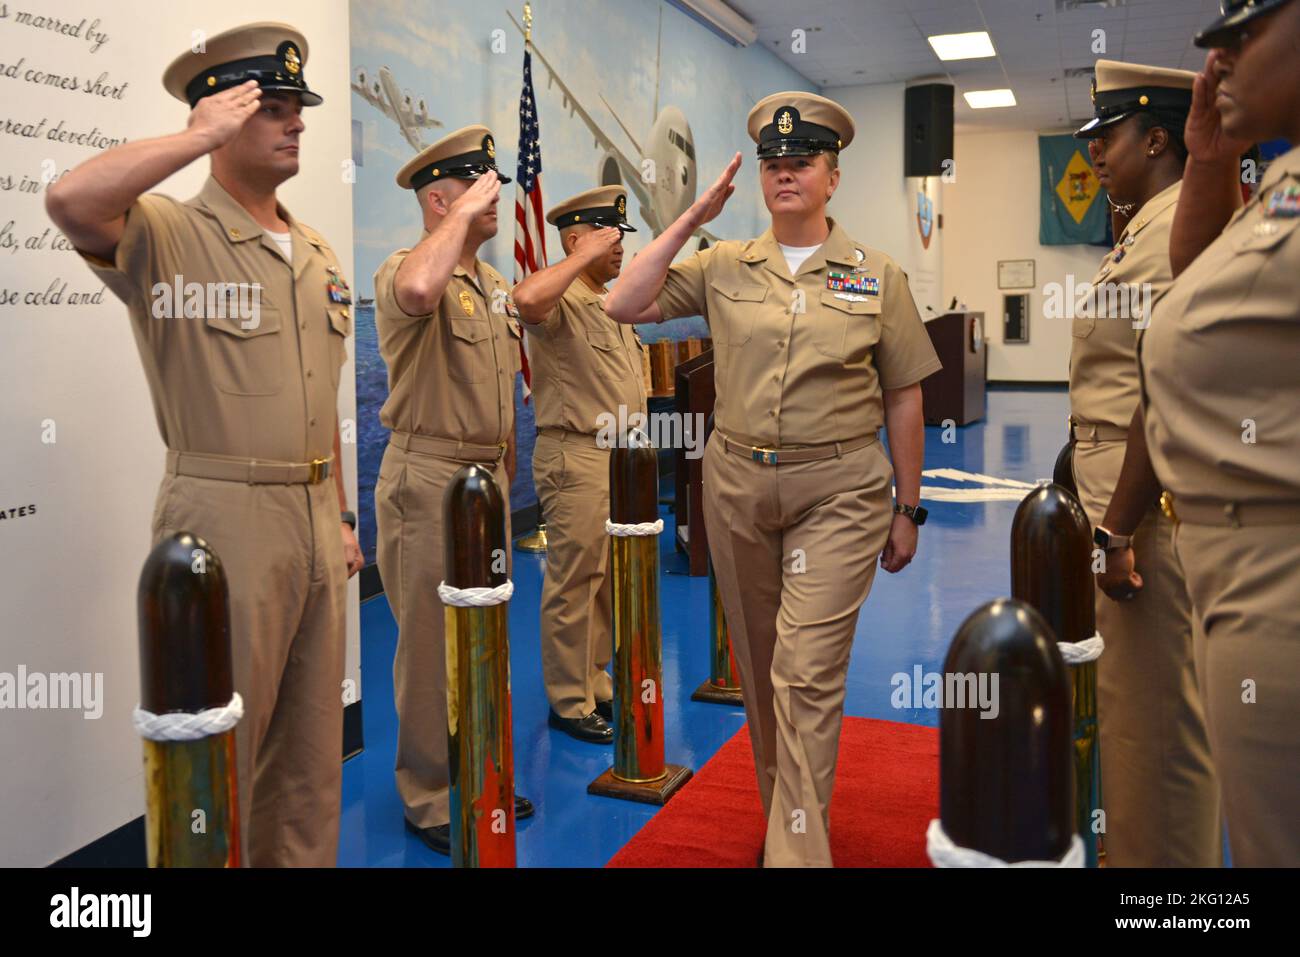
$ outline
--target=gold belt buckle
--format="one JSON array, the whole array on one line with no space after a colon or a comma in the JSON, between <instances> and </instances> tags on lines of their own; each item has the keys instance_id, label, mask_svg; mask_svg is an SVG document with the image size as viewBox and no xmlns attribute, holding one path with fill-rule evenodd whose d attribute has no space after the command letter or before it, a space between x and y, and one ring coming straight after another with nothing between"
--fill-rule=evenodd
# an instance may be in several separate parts
<instances>
[{"instance_id":1,"label":"gold belt buckle","mask_svg":"<svg viewBox=\"0 0 1300 957\"><path fill-rule=\"evenodd\" d=\"M326 480L331 475L331 461L328 459L318 459L313 460L310 464L311 469L308 483L314 485Z\"/></svg>"},{"instance_id":2,"label":"gold belt buckle","mask_svg":"<svg viewBox=\"0 0 1300 957\"><path fill-rule=\"evenodd\" d=\"M752 448L752 460L758 462L769 465L776 465L778 461L778 454L776 450L765 448L758 448Z\"/></svg>"},{"instance_id":3,"label":"gold belt buckle","mask_svg":"<svg viewBox=\"0 0 1300 957\"><path fill-rule=\"evenodd\" d=\"M1159 502L1161 510L1166 517L1176 523L1178 519L1173 506L1174 500L1173 494L1166 490L1162 490Z\"/></svg>"}]
</instances>

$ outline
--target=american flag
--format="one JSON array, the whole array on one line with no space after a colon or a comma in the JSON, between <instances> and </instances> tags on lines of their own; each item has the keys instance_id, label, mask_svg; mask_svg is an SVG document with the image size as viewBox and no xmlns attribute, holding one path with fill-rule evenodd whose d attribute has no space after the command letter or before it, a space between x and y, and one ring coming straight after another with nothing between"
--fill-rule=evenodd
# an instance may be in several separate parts
<instances>
[{"instance_id":1,"label":"american flag","mask_svg":"<svg viewBox=\"0 0 1300 957\"><path fill-rule=\"evenodd\" d=\"M525 44L523 67L523 81L519 109L518 163L516 176L515 233L514 257L515 261L514 282L518 283L531 273L547 267L545 247L545 227L541 181L541 161L537 112L533 88L530 48ZM531 394L531 376L525 337L520 343L524 401L528 401Z\"/></svg>"}]
</instances>

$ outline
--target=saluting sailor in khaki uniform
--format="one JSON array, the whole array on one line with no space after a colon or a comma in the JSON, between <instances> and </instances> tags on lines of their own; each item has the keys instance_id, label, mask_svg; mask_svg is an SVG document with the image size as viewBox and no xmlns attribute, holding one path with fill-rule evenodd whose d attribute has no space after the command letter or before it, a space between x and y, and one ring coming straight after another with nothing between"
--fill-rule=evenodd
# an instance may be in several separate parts
<instances>
[{"instance_id":1,"label":"saluting sailor in khaki uniform","mask_svg":"<svg viewBox=\"0 0 1300 957\"><path fill-rule=\"evenodd\" d=\"M768 866L830 866L829 815L849 656L860 607L869 592L877 559L891 573L902 569L915 554L924 438L920 380L941 368L901 271L889 256L853 241L824 211L839 181L837 155L853 139L853 120L838 104L816 95L787 91L762 99L749 114L748 132L759 145L760 179L773 227L756 241L725 241L670 267L671 260L693 231L716 216L732 191L739 153L714 185L660 237L636 257L607 300L607 313L622 322L643 322L702 313L709 324L715 349L716 425L704 457L705 509L710 549L739 668L762 800L768 820L764 863ZM887 423L894 468L876 435ZM891 509L891 479L896 479L898 504Z\"/></svg>"},{"instance_id":2,"label":"saluting sailor in khaki uniform","mask_svg":"<svg viewBox=\"0 0 1300 957\"><path fill-rule=\"evenodd\" d=\"M1147 475L1140 496L1115 496L1106 517L1121 534L1133 526L1139 501L1163 487L1165 513L1175 521L1173 544L1188 583L1211 749L1221 784L1234 866L1295 866L1300 863L1300 562L1300 390L1296 359L1300 352L1300 146L1273 161L1253 198L1240 210L1241 155L1251 143L1281 138L1300 144L1300 60L1294 53L1300 30L1300 3L1295 0L1226 1L1223 16L1195 39L1199 46L1214 48L1196 85L1185 137L1190 155L1170 245L1176 280L1157 306L1139 345L1143 435L1155 476Z\"/></svg>"},{"instance_id":3,"label":"saluting sailor in khaki uniform","mask_svg":"<svg viewBox=\"0 0 1300 957\"><path fill-rule=\"evenodd\" d=\"M626 222L626 190L616 185L587 190L554 207L546 220L558 228L567 255L563 261L529 276L515 290L515 301L533 339L531 357L537 428L533 475L548 529L546 576L542 594L540 635L544 678L550 706L549 724L581 740L612 744L612 680L606 669L611 657L611 582L607 574L609 540L603 526L609 510L609 448L598 445L601 434L610 435L609 420L620 422L647 409L640 346L633 327L614 322L604 312L605 283L617 277L622 263L622 232L635 230Z\"/></svg>"},{"instance_id":4,"label":"saluting sailor in khaki uniform","mask_svg":"<svg viewBox=\"0 0 1300 957\"><path fill-rule=\"evenodd\" d=\"M122 145L81 165L59 181L48 194L47 209L103 281L127 305L168 457L151 528L156 541L183 529L206 539L225 566L229 582L234 685L245 704L236 739L242 861L253 866L335 865L340 807L346 580L362 563L350 513L344 513L336 407L338 381L352 327L348 289L331 246L276 202L275 187L297 173L302 107L321 103L302 78L308 48L300 32L282 23L255 23L212 36L201 54L184 53L165 71L165 89L194 109L184 133ZM184 203L145 190L208 153L212 174L196 197Z\"/></svg>"},{"instance_id":5,"label":"saluting sailor in khaki uniform","mask_svg":"<svg viewBox=\"0 0 1300 957\"><path fill-rule=\"evenodd\" d=\"M1093 280L1093 298L1073 321L1070 382L1074 475L1081 501L1107 559L1136 566L1144 587L1118 601L1096 590L1096 622L1107 648L1098 662L1098 711L1107 863L1112 866L1218 866L1222 860L1218 785L1212 764L1193 659L1191 612L1182 571L1171 546L1172 522L1162 515L1154 496L1132 537L1110 533L1102 520L1120 477L1129 426L1138 402L1137 335L1148 323L1151 304L1172 282L1168 245L1186 153L1182 140L1195 73L1099 59L1094 88L1095 117L1074 135L1092 140L1096 172L1113 203L1135 209Z\"/></svg>"},{"instance_id":6,"label":"saluting sailor in khaki uniform","mask_svg":"<svg viewBox=\"0 0 1300 957\"><path fill-rule=\"evenodd\" d=\"M519 342L522 335L506 279L476 256L481 245L496 234L500 185L511 181L497 172L493 137L487 127L475 125L454 132L421 152L398 172L397 185L416 192L426 231L416 247L393 252L374 275L379 350L389 370L389 396L379 415L391 433L376 483L377 558L385 593L400 630L394 665L395 703L399 718L395 781L405 808L406 827L438 853L449 854L450 828L444 609L436 591L444 576L443 494L453 475L467 463L490 469L508 504L514 445L514 382L520 367ZM516 796L516 817L528 817L533 806ZM506 505L506 539L510 540L509 509Z\"/></svg>"}]
</instances>

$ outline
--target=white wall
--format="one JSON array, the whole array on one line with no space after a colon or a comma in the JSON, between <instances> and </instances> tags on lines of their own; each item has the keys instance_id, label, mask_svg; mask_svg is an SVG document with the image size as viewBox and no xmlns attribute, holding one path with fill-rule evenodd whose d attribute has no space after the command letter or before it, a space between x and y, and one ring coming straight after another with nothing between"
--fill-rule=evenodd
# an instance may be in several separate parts
<instances>
[{"instance_id":1,"label":"white wall","mask_svg":"<svg viewBox=\"0 0 1300 957\"><path fill-rule=\"evenodd\" d=\"M103 673L103 715L92 720L73 710L0 710L0 865L44 866L144 813L141 746L130 717L139 697L136 587L150 543L150 517L165 457L124 306L105 290L101 302L84 305L23 305L23 297L66 281L68 294L99 293L101 284L73 251L52 248L57 234L43 212L43 193L22 190L23 178L40 182L44 162L60 173L96 153L95 147L51 141L45 134L63 121L64 128L135 140L183 130L188 111L161 89L160 75L172 58L191 46L195 29L211 35L239 23L268 19L266 5L255 0L228 0L215 7L197 0L97 2L92 0L0 4L0 65L21 65L16 77L0 76L7 120L45 126L39 138L7 134L0 160L0 231L17 238L17 247L0 242L0 319L5 341L0 353L0 509L38 506L0 522L0 671ZM348 274L352 274L351 189L341 173L351 151L347 0L276 0L273 17L300 25L310 42L305 74L326 103L306 113L302 173L282 188L281 199L295 215L327 236ZM126 84L119 99L29 82L23 75L32 68L92 82L105 71L107 85ZM194 195L208 171L204 160L162 183L159 190L184 199ZM354 580L349 597L347 675L359 685L358 594ZM19 10L66 21L80 36L40 29L16 21ZM356 417L351 358L341 377L340 417ZM355 445L344 448L344 483L355 503ZM25 240L49 229L45 249L27 249ZM92 27L108 37L94 52L87 36Z\"/></svg>"},{"instance_id":2,"label":"white wall","mask_svg":"<svg viewBox=\"0 0 1300 957\"><path fill-rule=\"evenodd\" d=\"M854 239L889 254L907 273L913 294L923 317L943 313L947 300L942 296L946 239L937 222L945 201L939 178L905 178L904 173L904 83L826 88L823 94L841 104L854 118L856 133L853 143L840 155L841 183L829 211ZM917 193L923 187L934 203L935 220L928 249L923 247L917 223ZM936 311L927 313L927 305Z\"/></svg>"},{"instance_id":3,"label":"white wall","mask_svg":"<svg viewBox=\"0 0 1300 957\"><path fill-rule=\"evenodd\" d=\"M985 312L989 380L1067 382L1071 323L1065 319L1048 319L1043 316L1043 285L1053 282L1065 283L1069 273L1079 282L1091 281L1106 250L1095 245L1043 246L1039 244L1040 177L1036 132L960 133L955 138L956 182L944 184L945 220L945 255L943 259L943 288L947 297L957 296L969 309ZM1028 343L1003 343L1002 298L1006 291L998 290L997 262L1012 259L1035 259L1035 287L1030 292Z\"/></svg>"}]
</instances>

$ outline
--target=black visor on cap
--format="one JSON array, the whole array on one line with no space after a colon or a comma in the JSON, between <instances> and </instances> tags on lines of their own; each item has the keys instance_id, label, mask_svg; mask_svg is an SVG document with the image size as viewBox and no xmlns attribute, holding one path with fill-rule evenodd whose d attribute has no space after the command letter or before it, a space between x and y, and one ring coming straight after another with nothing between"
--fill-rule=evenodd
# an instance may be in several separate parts
<instances>
[{"instance_id":1,"label":"black visor on cap","mask_svg":"<svg viewBox=\"0 0 1300 957\"><path fill-rule=\"evenodd\" d=\"M1227 47L1233 45L1242 26L1255 18L1285 5L1290 0L1220 0L1220 17L1196 35L1193 41L1196 46L1204 48Z\"/></svg>"},{"instance_id":2,"label":"black visor on cap","mask_svg":"<svg viewBox=\"0 0 1300 957\"><path fill-rule=\"evenodd\" d=\"M282 44L277 55L253 57L233 61L202 71L186 85L186 97L192 109L202 98L256 79L263 90L299 93L304 107L320 105L324 99L307 87L299 53L293 45L287 42Z\"/></svg>"},{"instance_id":3,"label":"black visor on cap","mask_svg":"<svg viewBox=\"0 0 1300 957\"><path fill-rule=\"evenodd\" d=\"M638 231L628 224L624 216L616 205L612 206L593 207L571 211L556 218L555 225L558 230L577 224L588 224L603 227L612 227L617 228L624 232Z\"/></svg>"},{"instance_id":4,"label":"black visor on cap","mask_svg":"<svg viewBox=\"0 0 1300 957\"><path fill-rule=\"evenodd\" d=\"M805 121L801 118L798 109L792 106L782 106L774 111L772 122L760 129L756 155L761 159L795 155L811 155L827 151L838 151L840 147L840 136L835 131L820 125Z\"/></svg>"},{"instance_id":5,"label":"black visor on cap","mask_svg":"<svg viewBox=\"0 0 1300 957\"><path fill-rule=\"evenodd\" d=\"M1151 110L1163 110L1176 111L1185 114L1190 111L1192 90L1163 87L1145 87L1094 93L1095 116L1073 135L1078 138L1095 138L1104 129L1120 122L1134 113Z\"/></svg>"},{"instance_id":6,"label":"black visor on cap","mask_svg":"<svg viewBox=\"0 0 1300 957\"><path fill-rule=\"evenodd\" d=\"M411 188L417 190L434 181L450 178L477 179L490 170L496 172L501 184L513 182L511 178L501 173L495 164L494 155L490 156L486 148L450 157L432 163L411 176Z\"/></svg>"}]
</instances>

